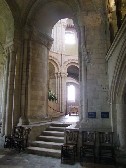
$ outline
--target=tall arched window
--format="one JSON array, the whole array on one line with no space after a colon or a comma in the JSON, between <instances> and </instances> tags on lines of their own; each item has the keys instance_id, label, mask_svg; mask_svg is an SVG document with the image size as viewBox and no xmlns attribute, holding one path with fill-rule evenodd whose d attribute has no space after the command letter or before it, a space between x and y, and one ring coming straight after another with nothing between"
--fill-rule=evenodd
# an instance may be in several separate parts
<instances>
[{"instance_id":1,"label":"tall arched window","mask_svg":"<svg viewBox=\"0 0 126 168\"><path fill-rule=\"evenodd\" d=\"M75 101L75 86L71 85L70 84L67 88L67 97L68 101L76 102Z\"/></svg>"},{"instance_id":2,"label":"tall arched window","mask_svg":"<svg viewBox=\"0 0 126 168\"><path fill-rule=\"evenodd\" d=\"M65 44L70 44L71 45L76 43L75 37L75 33L72 31L66 31L65 34Z\"/></svg>"}]
</instances>

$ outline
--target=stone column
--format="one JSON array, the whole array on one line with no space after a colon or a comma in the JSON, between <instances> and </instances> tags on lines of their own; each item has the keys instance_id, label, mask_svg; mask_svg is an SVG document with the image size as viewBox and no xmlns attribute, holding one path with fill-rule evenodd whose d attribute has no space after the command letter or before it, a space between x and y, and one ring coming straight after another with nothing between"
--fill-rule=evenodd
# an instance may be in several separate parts
<instances>
[{"instance_id":1,"label":"stone column","mask_svg":"<svg viewBox=\"0 0 126 168\"><path fill-rule=\"evenodd\" d=\"M30 43L28 38L28 34L26 33L28 33L26 30L24 39L23 44L23 50L22 63L22 67L21 82L22 82L21 85L21 119L20 117L21 121L19 121L23 123L21 124L27 124L29 123L27 114L28 112L28 86L29 72L29 68L30 52L30 46L29 42Z\"/></svg>"},{"instance_id":2,"label":"stone column","mask_svg":"<svg viewBox=\"0 0 126 168\"><path fill-rule=\"evenodd\" d=\"M5 131L6 117L6 111L7 97L8 83L9 68L10 56L8 52L8 50L6 54L7 54L7 55L5 67L5 73L4 88L4 95L3 106L2 121L2 128L1 133L3 137L5 135Z\"/></svg>"},{"instance_id":3,"label":"stone column","mask_svg":"<svg viewBox=\"0 0 126 168\"><path fill-rule=\"evenodd\" d=\"M58 76L56 71L55 75L56 83L56 89L55 87L56 92L56 96L57 100L56 102L58 102Z\"/></svg>"},{"instance_id":4,"label":"stone column","mask_svg":"<svg viewBox=\"0 0 126 168\"><path fill-rule=\"evenodd\" d=\"M14 46L13 45L9 47L9 51L10 59L9 68L8 83L7 99L6 115L6 124L5 131L5 135L10 135L12 130L12 120L13 104L14 104L13 99L14 85L15 71L15 67L16 53L14 49Z\"/></svg>"},{"instance_id":5,"label":"stone column","mask_svg":"<svg viewBox=\"0 0 126 168\"><path fill-rule=\"evenodd\" d=\"M56 93L57 99L57 103L59 103L60 112L62 112L62 105L63 101L62 103L63 98L62 93L63 93L62 84L62 76L61 72L57 72L56 74L55 72L56 80Z\"/></svg>"},{"instance_id":6,"label":"stone column","mask_svg":"<svg viewBox=\"0 0 126 168\"><path fill-rule=\"evenodd\" d=\"M87 54L84 41L85 39L84 40L85 36L85 27L83 27L85 26L81 27L80 39L79 44L80 48L79 46L79 62L80 68L79 66L80 74L80 106L81 104L80 109L80 120L85 120L87 117L87 92L86 94L87 90L87 64L86 66L87 60L86 61L87 57Z\"/></svg>"},{"instance_id":7,"label":"stone column","mask_svg":"<svg viewBox=\"0 0 126 168\"><path fill-rule=\"evenodd\" d=\"M67 73L62 73L61 76L61 82L62 96L62 112L65 113L66 111L66 98L67 100L66 91L66 85Z\"/></svg>"},{"instance_id":8,"label":"stone column","mask_svg":"<svg viewBox=\"0 0 126 168\"><path fill-rule=\"evenodd\" d=\"M59 98L60 108L60 112L62 112L62 80L61 71L59 74Z\"/></svg>"},{"instance_id":9,"label":"stone column","mask_svg":"<svg viewBox=\"0 0 126 168\"><path fill-rule=\"evenodd\" d=\"M60 73L58 71L57 76L57 93L58 103L60 103Z\"/></svg>"},{"instance_id":10,"label":"stone column","mask_svg":"<svg viewBox=\"0 0 126 168\"><path fill-rule=\"evenodd\" d=\"M15 69L15 73L14 88L14 99L13 97L14 101L13 114L13 127L17 125L19 121L19 119L21 115L20 103L21 101L21 74L22 60L21 62L22 57L21 59L22 55L21 54L22 46L20 42L21 41L16 41L16 45L18 48L18 50L16 54L16 60Z\"/></svg>"},{"instance_id":11,"label":"stone column","mask_svg":"<svg viewBox=\"0 0 126 168\"><path fill-rule=\"evenodd\" d=\"M48 105L48 64L49 50L51 47L52 42L52 38L35 30L30 33L32 33L30 37L30 46L29 65L28 84L28 117L31 122L38 121L40 121L47 117Z\"/></svg>"}]
</instances>

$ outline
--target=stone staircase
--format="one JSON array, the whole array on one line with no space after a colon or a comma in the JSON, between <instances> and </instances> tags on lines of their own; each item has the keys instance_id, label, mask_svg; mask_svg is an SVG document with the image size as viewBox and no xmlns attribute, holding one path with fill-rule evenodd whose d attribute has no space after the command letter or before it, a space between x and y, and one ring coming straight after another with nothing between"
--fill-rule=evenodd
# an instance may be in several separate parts
<instances>
[{"instance_id":1,"label":"stone staircase","mask_svg":"<svg viewBox=\"0 0 126 168\"><path fill-rule=\"evenodd\" d=\"M41 155L44 156L48 156L53 157L60 158L61 152L61 146L64 142L64 129L70 125L71 124L56 123L52 123L46 130L41 133L43 134L39 136L36 141L32 142L28 148L27 147L27 152L33 154Z\"/></svg>"}]
</instances>

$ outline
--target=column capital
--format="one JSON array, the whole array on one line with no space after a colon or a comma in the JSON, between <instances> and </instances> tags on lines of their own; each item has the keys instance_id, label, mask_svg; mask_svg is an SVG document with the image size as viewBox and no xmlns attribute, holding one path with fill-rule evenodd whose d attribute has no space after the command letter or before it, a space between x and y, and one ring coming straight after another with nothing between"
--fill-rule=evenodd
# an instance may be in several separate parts
<instances>
[{"instance_id":1,"label":"column capital","mask_svg":"<svg viewBox=\"0 0 126 168\"><path fill-rule=\"evenodd\" d=\"M32 28L26 27L24 31L25 31L24 34L24 38L27 39L31 40L32 41L37 41L35 42L40 43L47 47L49 50L51 47L53 42L53 38L48 35L43 33L38 30L37 30L34 28Z\"/></svg>"},{"instance_id":2,"label":"column capital","mask_svg":"<svg viewBox=\"0 0 126 168\"><path fill-rule=\"evenodd\" d=\"M66 78L68 74L69 73L62 72L61 75L62 78Z\"/></svg>"}]
</instances>

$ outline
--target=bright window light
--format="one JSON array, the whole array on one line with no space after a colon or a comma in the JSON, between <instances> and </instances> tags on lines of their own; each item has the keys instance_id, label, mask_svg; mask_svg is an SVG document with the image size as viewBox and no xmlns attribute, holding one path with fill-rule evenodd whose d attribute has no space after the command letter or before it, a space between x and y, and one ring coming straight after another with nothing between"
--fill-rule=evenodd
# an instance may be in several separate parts
<instances>
[{"instance_id":1,"label":"bright window light","mask_svg":"<svg viewBox=\"0 0 126 168\"><path fill-rule=\"evenodd\" d=\"M75 33L71 31L66 31L65 34L65 43L68 44L75 44L76 42L75 37Z\"/></svg>"},{"instance_id":2,"label":"bright window light","mask_svg":"<svg viewBox=\"0 0 126 168\"><path fill-rule=\"evenodd\" d=\"M68 98L68 102L69 101L75 102L75 87L72 85L71 85L67 87L67 91L68 95L67 94Z\"/></svg>"}]
</instances>

